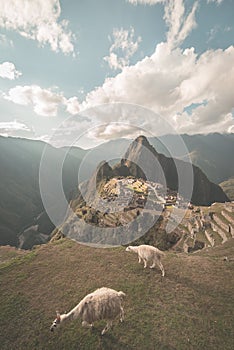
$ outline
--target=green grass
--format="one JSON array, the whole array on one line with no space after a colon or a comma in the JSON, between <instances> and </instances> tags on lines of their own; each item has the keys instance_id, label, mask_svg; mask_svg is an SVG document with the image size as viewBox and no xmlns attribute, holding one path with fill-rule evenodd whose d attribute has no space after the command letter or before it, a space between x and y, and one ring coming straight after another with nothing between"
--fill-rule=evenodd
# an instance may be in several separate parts
<instances>
[{"instance_id":1,"label":"green grass","mask_svg":"<svg viewBox=\"0 0 234 350\"><path fill-rule=\"evenodd\" d=\"M2 270L8 269L20 264L22 264L26 262L28 262L35 257L36 253L35 251L31 251L26 254L19 255L15 255L10 253L12 252L9 252L9 258L8 258L0 264L0 274Z\"/></svg>"},{"instance_id":2,"label":"green grass","mask_svg":"<svg viewBox=\"0 0 234 350\"><path fill-rule=\"evenodd\" d=\"M105 349L132 349L146 350L161 349L170 350L196 349L229 350L233 349L234 334L233 330L234 314L234 285L233 281L234 261L225 262L223 256L234 257L233 240L212 249L206 249L191 255L167 252L163 261L167 275L162 280L159 269L143 269L142 265L138 264L136 255L126 252L124 248L99 249L83 246L66 239L39 247L34 251L16 259L17 263L12 263L1 269L0 300L0 342L2 350L39 349L43 350L64 349L82 349L86 350ZM103 338L100 333L104 325L104 321L96 322L94 330L82 328L80 320L76 320L63 326L54 333L49 332L49 328L55 316L55 310L68 311L73 307L88 293L101 286L105 286L124 291L128 295L124 301L125 317L124 323L117 323Z\"/></svg>"}]
</instances>

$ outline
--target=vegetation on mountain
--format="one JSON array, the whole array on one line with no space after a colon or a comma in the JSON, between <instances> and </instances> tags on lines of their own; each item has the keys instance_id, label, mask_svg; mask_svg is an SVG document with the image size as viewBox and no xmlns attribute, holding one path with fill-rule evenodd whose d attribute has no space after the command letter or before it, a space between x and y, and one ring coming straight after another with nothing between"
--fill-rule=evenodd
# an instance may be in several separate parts
<instances>
[{"instance_id":1,"label":"vegetation on mountain","mask_svg":"<svg viewBox=\"0 0 234 350\"><path fill-rule=\"evenodd\" d=\"M78 158L78 149L76 149L76 157L70 154L66 154L66 150L58 149L48 145L44 142L13 138L0 137L0 145L1 149L0 158L0 194L0 245L9 244L15 246L19 246L19 236L25 229L36 224L40 227L38 232L49 235L54 227L45 213L43 215L44 210L39 187L39 171L41 159L46 146L49 166L48 173L48 181L52 182L58 175L56 168L58 162L66 155L63 169L63 181L64 191L68 198L71 192L77 185L77 170L81 161L82 157ZM56 194L51 187L51 193L46 195L51 195L51 199L56 198Z\"/></svg>"}]
</instances>

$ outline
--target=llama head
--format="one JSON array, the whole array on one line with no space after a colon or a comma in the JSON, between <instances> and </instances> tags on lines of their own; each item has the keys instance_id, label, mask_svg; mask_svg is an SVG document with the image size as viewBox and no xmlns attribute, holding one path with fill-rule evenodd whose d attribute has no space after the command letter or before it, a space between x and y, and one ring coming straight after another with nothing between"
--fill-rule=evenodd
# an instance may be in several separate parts
<instances>
[{"instance_id":1,"label":"llama head","mask_svg":"<svg viewBox=\"0 0 234 350\"><path fill-rule=\"evenodd\" d=\"M128 246L126 249L126 251L131 251L132 250L132 246Z\"/></svg>"},{"instance_id":2,"label":"llama head","mask_svg":"<svg viewBox=\"0 0 234 350\"><path fill-rule=\"evenodd\" d=\"M61 317L59 312L57 310L56 312L56 317L52 324L50 328L50 331L53 332L56 327L60 325L61 321Z\"/></svg>"}]
</instances>

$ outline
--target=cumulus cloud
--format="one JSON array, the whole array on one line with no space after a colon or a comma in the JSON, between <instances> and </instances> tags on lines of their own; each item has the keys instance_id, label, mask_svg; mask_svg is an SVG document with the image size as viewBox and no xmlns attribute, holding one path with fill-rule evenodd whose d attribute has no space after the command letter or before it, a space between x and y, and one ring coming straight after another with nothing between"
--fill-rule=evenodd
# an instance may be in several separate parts
<instances>
[{"instance_id":1,"label":"cumulus cloud","mask_svg":"<svg viewBox=\"0 0 234 350\"><path fill-rule=\"evenodd\" d=\"M79 113L80 109L80 104L77 97L72 97L64 101L64 105L65 104L67 108L66 107L67 112L68 112L72 115L77 115Z\"/></svg>"},{"instance_id":2,"label":"cumulus cloud","mask_svg":"<svg viewBox=\"0 0 234 350\"><path fill-rule=\"evenodd\" d=\"M4 94L3 97L7 100L11 101L17 104L27 106L32 105L34 110L36 114L43 116L56 116L59 104L64 103L64 98L62 94L53 92L51 89L43 89L35 84L30 86L17 86L9 90L8 94Z\"/></svg>"},{"instance_id":3,"label":"cumulus cloud","mask_svg":"<svg viewBox=\"0 0 234 350\"><path fill-rule=\"evenodd\" d=\"M88 108L102 104L119 102L136 104L148 108L164 117L173 126L175 131L193 133L209 131L228 131L233 124L233 118L231 112L234 107L233 95L234 73L233 63L234 59L234 47L232 46L225 50L219 49L205 52L199 57L193 48L183 50L179 48L171 50L166 42L157 45L156 49L152 56L146 57L133 66L127 67L114 78L107 78L103 85L90 92L81 106L81 109ZM156 120L147 120L147 126L151 130L158 131L158 125ZM191 115L183 110L192 104L199 104L193 110ZM111 120L111 113L109 115L110 120L117 121L116 114ZM128 118L132 119L132 113Z\"/></svg>"},{"instance_id":4,"label":"cumulus cloud","mask_svg":"<svg viewBox=\"0 0 234 350\"><path fill-rule=\"evenodd\" d=\"M62 95L63 93L55 91L51 88L47 89L44 89L37 85L23 86L18 85L9 90L7 94L3 92L2 97L5 99L19 105L26 106L32 106L35 113L41 116L47 116L52 117L57 115L58 110L59 106L65 106L68 113L72 115L77 115L81 108L80 104L77 97L72 97L68 99Z\"/></svg>"},{"instance_id":5,"label":"cumulus cloud","mask_svg":"<svg viewBox=\"0 0 234 350\"><path fill-rule=\"evenodd\" d=\"M74 53L74 47L72 42L74 38L73 34L68 28L68 21L64 20L58 21L61 14L61 9L59 0L39 0L35 1L29 0L9 0L7 1L0 1L0 27L9 30L14 30L24 37L39 41L40 46L41 45L49 44L53 51L61 51L66 54Z\"/></svg>"},{"instance_id":6,"label":"cumulus cloud","mask_svg":"<svg viewBox=\"0 0 234 350\"><path fill-rule=\"evenodd\" d=\"M141 38L139 35L135 40L134 38L135 34L133 26L128 30L124 30L123 28L119 29L114 28L112 35L109 39L113 43L110 48L109 52L109 56L105 56L104 59L109 65L111 69L117 70L118 69L123 69L127 65L129 65L129 60L135 53L138 49L139 43L141 42Z\"/></svg>"},{"instance_id":7,"label":"cumulus cloud","mask_svg":"<svg viewBox=\"0 0 234 350\"><path fill-rule=\"evenodd\" d=\"M4 63L0 64L0 77L12 80L17 79L22 73L16 70L15 65L13 63L9 62L2 62Z\"/></svg>"},{"instance_id":8,"label":"cumulus cloud","mask_svg":"<svg viewBox=\"0 0 234 350\"><path fill-rule=\"evenodd\" d=\"M189 12L185 11L185 4L182 0L174 1L170 0L166 1L128 0L132 3L156 4L160 2L164 4L164 17L168 26L167 41L157 45L154 53L131 66L126 66L123 71L112 78L105 79L103 85L91 91L81 105L80 109L90 108L96 105L121 103L128 103L143 106L161 115L171 125L171 129L177 132L198 133L216 131L225 132L233 130L233 117L232 110L234 106L232 94L232 87L234 83L234 70L233 66L234 54L234 47L231 46L225 50L209 50L198 56L193 48L181 49L180 45L196 25L195 16L199 3L195 1ZM169 130L162 122L162 118L147 116L143 112L141 122L145 128L159 135ZM123 118L121 112L117 113L109 113L109 121L119 121L130 120L132 126L135 121L132 112ZM95 133L101 138L111 134L116 135L114 128L100 129L100 133ZM97 115L97 119L103 121L107 120L103 114ZM190 113L186 110L191 104L195 106ZM124 135L127 130L122 130Z\"/></svg>"},{"instance_id":9,"label":"cumulus cloud","mask_svg":"<svg viewBox=\"0 0 234 350\"><path fill-rule=\"evenodd\" d=\"M95 138L99 140L106 141L111 139L112 138L118 138L122 137L131 138L135 138L140 135L142 134L142 130L138 127L134 125L132 125L128 123L120 123L112 122L114 123L103 124L91 129L92 130L88 131L88 136L91 138Z\"/></svg>"},{"instance_id":10,"label":"cumulus cloud","mask_svg":"<svg viewBox=\"0 0 234 350\"><path fill-rule=\"evenodd\" d=\"M0 122L0 135L8 137L8 136L29 137L34 135L34 130L27 125L23 123L16 120L9 122Z\"/></svg>"}]
</instances>

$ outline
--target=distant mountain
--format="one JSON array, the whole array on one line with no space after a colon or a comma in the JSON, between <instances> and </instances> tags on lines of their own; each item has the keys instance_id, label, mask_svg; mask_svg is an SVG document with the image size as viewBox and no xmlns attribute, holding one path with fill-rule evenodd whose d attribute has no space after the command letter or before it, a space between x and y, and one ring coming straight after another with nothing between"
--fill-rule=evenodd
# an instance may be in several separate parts
<instances>
[{"instance_id":1,"label":"distant mountain","mask_svg":"<svg viewBox=\"0 0 234 350\"><path fill-rule=\"evenodd\" d=\"M39 187L39 169L42 155L46 146L47 148L48 167L47 172L48 180L52 183L56 181L57 175L57 165L66 154L63 170L63 189L68 199L72 190L77 187L77 170L85 151L76 147L76 156L74 156L65 149L57 149L43 142L24 139L0 137L0 212L0 245L8 244L18 246L19 242L19 234L21 234L31 226L39 225L37 235L44 234L49 235L53 227L47 215L42 213L44 210ZM51 196L51 201L53 204L53 198L57 198L51 185L50 193L46 194ZM55 199L53 205L57 205Z\"/></svg>"},{"instance_id":2,"label":"distant mountain","mask_svg":"<svg viewBox=\"0 0 234 350\"><path fill-rule=\"evenodd\" d=\"M204 135L199 134L195 135L181 135L182 138L188 150L193 164L197 166L206 174L210 181L214 182L217 184L234 176L234 162L232 161L234 152L234 134L228 134L210 133L212 134ZM176 147L176 141L177 137L172 135L168 135L158 138L163 144L166 140L166 144L170 145L175 153L175 156L183 160L183 155L181 152L179 147ZM153 145L157 147L154 141L158 144L157 140L150 139Z\"/></svg>"},{"instance_id":3,"label":"distant mountain","mask_svg":"<svg viewBox=\"0 0 234 350\"><path fill-rule=\"evenodd\" d=\"M172 159L156 151L155 149L144 136L139 136L135 141L131 143L120 164L114 169L121 175L127 176L127 171L128 169L128 174L138 178L144 178L152 181L161 183L166 182L166 186L171 189L177 191L179 186L178 177L178 173L182 174L183 178L182 195L184 198L188 198L190 184L189 181L191 171L193 171L194 181L191 201L197 205L209 205L215 202L223 202L228 201L228 198L221 188L217 185L209 181L205 174L197 167L193 165L191 169L188 163L178 159ZM154 161L154 156L157 161Z\"/></svg>"},{"instance_id":4,"label":"distant mountain","mask_svg":"<svg viewBox=\"0 0 234 350\"><path fill-rule=\"evenodd\" d=\"M180 135L187 148L193 164L197 166L205 173L209 180L217 184L234 176L234 162L231 161L234 153L234 134L225 134L214 133L206 135ZM183 160L187 156L178 141L178 135L165 135L157 138L155 137L150 137L149 141L158 153L162 153L168 157L175 157ZM130 144L133 140L123 138L110 141L100 145L90 151L94 160L96 157L100 161L104 159L108 160L114 158L118 154L124 154ZM173 150L173 156L168 149L168 148Z\"/></svg>"}]
</instances>

